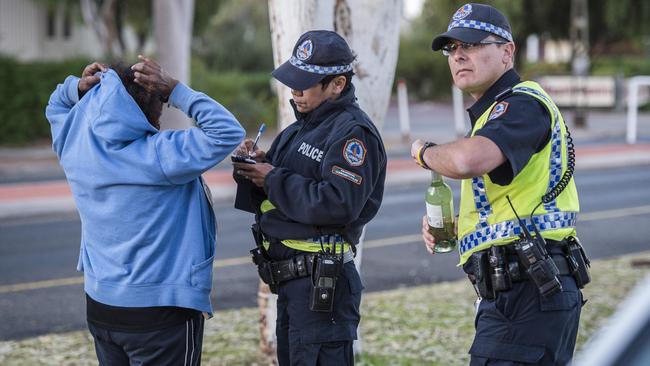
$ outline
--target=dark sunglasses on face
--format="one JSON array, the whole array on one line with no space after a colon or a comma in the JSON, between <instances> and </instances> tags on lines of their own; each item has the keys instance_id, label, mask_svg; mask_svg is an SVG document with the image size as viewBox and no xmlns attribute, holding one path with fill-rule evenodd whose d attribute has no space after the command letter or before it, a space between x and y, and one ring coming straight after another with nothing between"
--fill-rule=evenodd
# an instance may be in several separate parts
<instances>
[{"instance_id":1,"label":"dark sunglasses on face","mask_svg":"<svg viewBox=\"0 0 650 366\"><path fill-rule=\"evenodd\" d=\"M444 56L448 56L454 53L457 49L461 49L465 52L471 52L480 48L486 45L495 44L500 45L510 43L506 41L482 41L477 43L467 43L461 42L457 43L451 42L448 43L442 47L442 52Z\"/></svg>"}]
</instances>

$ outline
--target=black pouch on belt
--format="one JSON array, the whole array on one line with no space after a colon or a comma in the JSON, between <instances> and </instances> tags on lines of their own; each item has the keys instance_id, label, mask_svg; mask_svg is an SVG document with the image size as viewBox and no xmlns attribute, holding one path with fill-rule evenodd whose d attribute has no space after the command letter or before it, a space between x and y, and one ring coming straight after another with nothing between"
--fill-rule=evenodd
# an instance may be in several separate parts
<instances>
[{"instance_id":1,"label":"black pouch on belt","mask_svg":"<svg viewBox=\"0 0 650 366\"><path fill-rule=\"evenodd\" d=\"M271 261L263 246L263 236L257 224L253 224L251 228L256 245L256 247L250 251L253 263L257 266L260 279L269 286L272 293L277 294L277 283L274 282L271 271Z\"/></svg>"},{"instance_id":2,"label":"black pouch on belt","mask_svg":"<svg viewBox=\"0 0 650 366\"><path fill-rule=\"evenodd\" d=\"M577 237L570 236L565 239L566 244L562 248L568 263L571 274L575 280L577 285L580 289L584 288L591 280L589 269L590 265L590 261L587 256Z\"/></svg>"},{"instance_id":3,"label":"black pouch on belt","mask_svg":"<svg viewBox=\"0 0 650 366\"><path fill-rule=\"evenodd\" d=\"M490 272L489 253L485 250L477 252L473 253L466 264L463 267L479 296L483 299L491 300L496 299L491 280Z\"/></svg>"},{"instance_id":4,"label":"black pouch on belt","mask_svg":"<svg viewBox=\"0 0 650 366\"><path fill-rule=\"evenodd\" d=\"M491 274L490 276L494 291L509 291L512 287L512 283L510 275L508 272L508 265L505 256L505 249L500 246L492 246L489 250L489 261L491 269Z\"/></svg>"}]
</instances>

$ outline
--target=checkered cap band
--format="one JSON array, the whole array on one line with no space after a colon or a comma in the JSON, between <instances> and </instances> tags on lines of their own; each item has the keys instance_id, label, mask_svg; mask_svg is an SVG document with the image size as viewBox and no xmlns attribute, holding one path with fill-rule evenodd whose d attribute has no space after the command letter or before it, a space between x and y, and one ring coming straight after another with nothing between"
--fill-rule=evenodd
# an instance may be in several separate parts
<instances>
[{"instance_id":1,"label":"checkered cap band","mask_svg":"<svg viewBox=\"0 0 650 366\"><path fill-rule=\"evenodd\" d=\"M459 20L455 20L450 23L447 30L448 31L454 28L467 28L479 30L495 34L511 42L513 41L511 33L502 28L492 24L475 20L468 20L463 19Z\"/></svg>"},{"instance_id":2,"label":"checkered cap band","mask_svg":"<svg viewBox=\"0 0 650 366\"><path fill-rule=\"evenodd\" d=\"M325 66L314 65L305 63L300 60L294 56L292 56L289 61L292 65L304 71L317 74L326 75L333 75L340 74L348 72L352 70L352 64L345 65Z\"/></svg>"},{"instance_id":3,"label":"checkered cap band","mask_svg":"<svg viewBox=\"0 0 650 366\"><path fill-rule=\"evenodd\" d=\"M459 244L460 255L480 245L500 239L509 238L516 238L523 231L517 220L510 220L491 225L471 233L460 239ZM566 228L574 228L576 223L577 212L554 212L552 213L542 214L533 216L531 222L530 218L523 218L524 223L529 232L534 232L533 222L540 232Z\"/></svg>"}]
</instances>

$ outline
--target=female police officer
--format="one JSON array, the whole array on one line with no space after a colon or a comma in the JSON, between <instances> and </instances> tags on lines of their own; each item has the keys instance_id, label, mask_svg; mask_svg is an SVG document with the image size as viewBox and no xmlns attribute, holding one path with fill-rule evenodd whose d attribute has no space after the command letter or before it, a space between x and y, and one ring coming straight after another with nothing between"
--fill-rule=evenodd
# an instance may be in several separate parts
<instances>
[{"instance_id":1,"label":"female police officer","mask_svg":"<svg viewBox=\"0 0 650 366\"><path fill-rule=\"evenodd\" d=\"M575 247L575 219L579 208L577 191L571 175L573 160L564 120L550 97L537 83L521 80L512 67L515 47L507 19L496 8L481 4L466 4L454 14L446 32L435 38L432 47L446 54L455 85L472 96L476 101L468 110L472 125L470 136L444 145L426 144L419 140L413 143L411 156L422 165L449 177L462 179L460 212L458 228L461 263L482 297L476 318L476 334L470 350L472 365L517 365L524 364L547 365L566 365L571 359L576 339L582 299L578 286L582 287L589 279L569 276L569 265L583 259L563 254L563 248ZM532 232L534 222L545 242L539 236L525 245L517 239L522 230L510 201ZM423 236L427 249L431 252L435 242L423 223ZM525 272L526 267L539 270Z\"/></svg>"},{"instance_id":2,"label":"female police officer","mask_svg":"<svg viewBox=\"0 0 650 366\"><path fill-rule=\"evenodd\" d=\"M351 83L353 54L343 38L331 31L310 31L301 36L294 47L291 58L271 73L276 79L291 88L293 98L291 102L297 120L278 135L268 152L253 150L253 141L247 140L241 144L237 153L255 158L256 164L235 163L235 178L238 184L237 204L253 207L256 214L254 230L259 248L255 259L261 278L278 294L277 319L278 358L281 365L350 365L354 363L352 347L357 331L362 284L353 262L354 245L358 243L363 226L375 216L382 200L386 163L384 147L377 129L356 103L354 87Z\"/></svg>"}]
</instances>

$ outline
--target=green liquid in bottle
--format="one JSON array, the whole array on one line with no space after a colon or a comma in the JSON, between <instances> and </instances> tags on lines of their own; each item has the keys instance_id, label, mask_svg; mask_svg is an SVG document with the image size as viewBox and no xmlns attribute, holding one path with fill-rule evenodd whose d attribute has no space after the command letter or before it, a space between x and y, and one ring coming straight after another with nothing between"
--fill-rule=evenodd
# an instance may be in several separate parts
<instances>
[{"instance_id":1,"label":"green liquid in bottle","mask_svg":"<svg viewBox=\"0 0 650 366\"><path fill-rule=\"evenodd\" d=\"M427 219L430 233L434 236L435 240L434 252L439 253L447 253L452 251L456 248L457 240L454 231L454 219L453 196L451 189L442 179L441 175L432 170L432 179L430 187L426 191L425 199L427 210Z\"/></svg>"}]
</instances>

